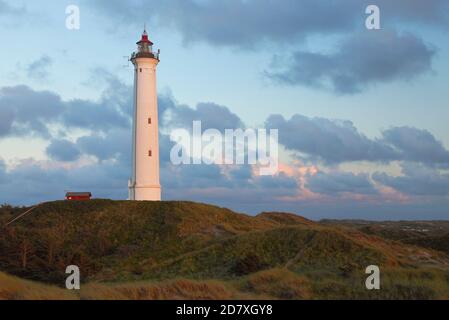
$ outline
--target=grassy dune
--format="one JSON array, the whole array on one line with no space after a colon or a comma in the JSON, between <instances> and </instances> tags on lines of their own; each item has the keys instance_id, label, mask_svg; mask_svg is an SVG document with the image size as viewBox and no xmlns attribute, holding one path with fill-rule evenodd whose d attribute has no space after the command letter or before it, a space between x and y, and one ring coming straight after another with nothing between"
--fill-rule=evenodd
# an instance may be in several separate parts
<instances>
[{"instance_id":1,"label":"grassy dune","mask_svg":"<svg viewBox=\"0 0 449 320\"><path fill-rule=\"evenodd\" d=\"M419 245L405 243L351 227L317 223L292 214L269 212L253 217L210 205L188 202L141 202L94 200L85 202L71 202L61 201L46 203L37 208L29 215L4 229L0 236L0 270L8 274L0 274L0 298L9 299L242 299L250 298L267 299L358 299L449 299L449 256L444 252ZM65 283L65 267L71 264L79 265L83 283L79 293L59 288ZM382 290L369 292L365 287L365 267L371 264L379 265L381 269ZM0 209L0 226L27 209L4 206Z\"/></svg>"}]
</instances>

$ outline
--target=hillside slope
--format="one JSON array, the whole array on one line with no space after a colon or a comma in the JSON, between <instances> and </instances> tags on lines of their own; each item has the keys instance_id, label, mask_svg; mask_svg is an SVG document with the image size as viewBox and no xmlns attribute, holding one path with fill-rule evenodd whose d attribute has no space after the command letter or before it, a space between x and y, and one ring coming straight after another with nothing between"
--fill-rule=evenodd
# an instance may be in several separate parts
<instances>
[{"instance_id":1,"label":"hillside slope","mask_svg":"<svg viewBox=\"0 0 449 320\"><path fill-rule=\"evenodd\" d=\"M378 297L393 297L412 298L424 291L426 297L449 297L449 258L445 253L385 239L350 228L317 223L292 214L270 212L249 216L214 206L190 202L140 202L101 200L83 202L56 201L42 204L27 216L3 229L0 235L0 270L24 278L60 285L64 283L66 265L74 264L81 268L83 282L107 282L108 293L127 290L130 281L139 283L143 281L146 288L165 288L168 293L161 298L169 298L169 287L180 285L169 281L187 281L180 287L210 286L203 281L212 281L213 290L228 293L215 296L211 294L204 298L234 298L248 295L252 297L299 298L322 297L327 298L344 297L348 298L361 297L368 294L364 288L364 269L371 264L379 265L385 272L386 283L392 288L381 293L369 293ZM25 210L5 206L0 209L0 226ZM150 293L147 298L156 297Z\"/></svg>"},{"instance_id":2,"label":"hillside slope","mask_svg":"<svg viewBox=\"0 0 449 320\"><path fill-rule=\"evenodd\" d=\"M369 235L375 235L386 239L393 240L407 244L415 245L440 251L449 254L449 221L383 221L377 222L358 220L359 221L344 220L340 221L336 220L323 220L321 223L328 225L343 227L347 227L358 230Z\"/></svg>"}]
</instances>

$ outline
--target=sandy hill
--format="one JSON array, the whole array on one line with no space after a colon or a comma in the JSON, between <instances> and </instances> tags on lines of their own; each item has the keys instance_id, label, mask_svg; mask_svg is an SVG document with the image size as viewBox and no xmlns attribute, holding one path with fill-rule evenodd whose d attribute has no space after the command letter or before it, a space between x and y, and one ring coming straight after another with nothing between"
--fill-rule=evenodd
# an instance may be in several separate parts
<instances>
[{"instance_id":1,"label":"sandy hill","mask_svg":"<svg viewBox=\"0 0 449 320\"><path fill-rule=\"evenodd\" d=\"M101 200L83 202L56 201L42 204L22 219L2 229L0 236L0 271L7 273L0 276L0 282L18 283L23 280L11 276L62 286L66 276L64 272L67 265L74 264L80 267L85 285L84 298L114 297L119 298L231 298L254 297L289 298L449 298L449 257L444 252L368 233L354 227L314 222L290 213L265 212L255 216L240 214L224 208L194 202L140 202ZM364 286L365 268L371 264L379 265L382 269L385 289L378 292L367 291ZM27 209L4 206L0 209L0 226ZM31 287L45 284L32 283Z\"/></svg>"}]
</instances>

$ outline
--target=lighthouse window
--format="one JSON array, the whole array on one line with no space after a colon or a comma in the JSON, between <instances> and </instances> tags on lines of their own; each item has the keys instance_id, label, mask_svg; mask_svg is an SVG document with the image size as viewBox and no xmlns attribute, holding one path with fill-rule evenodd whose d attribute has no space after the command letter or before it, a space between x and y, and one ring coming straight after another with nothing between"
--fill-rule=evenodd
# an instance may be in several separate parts
<instances>
[{"instance_id":1,"label":"lighthouse window","mask_svg":"<svg viewBox=\"0 0 449 320\"><path fill-rule=\"evenodd\" d=\"M150 149L148 153L149 157L153 156L152 155L152 151Z\"/></svg>"},{"instance_id":2,"label":"lighthouse window","mask_svg":"<svg viewBox=\"0 0 449 320\"><path fill-rule=\"evenodd\" d=\"M140 68L140 72L142 72L142 68Z\"/></svg>"},{"instance_id":3,"label":"lighthouse window","mask_svg":"<svg viewBox=\"0 0 449 320\"><path fill-rule=\"evenodd\" d=\"M151 118L148 118L148 124L151 124Z\"/></svg>"}]
</instances>

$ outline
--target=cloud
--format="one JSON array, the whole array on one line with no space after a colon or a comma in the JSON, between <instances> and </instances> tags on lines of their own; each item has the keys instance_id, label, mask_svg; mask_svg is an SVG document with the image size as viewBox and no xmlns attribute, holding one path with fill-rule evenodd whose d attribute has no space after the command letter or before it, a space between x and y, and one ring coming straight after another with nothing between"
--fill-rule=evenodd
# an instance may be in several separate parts
<instances>
[{"instance_id":1,"label":"cloud","mask_svg":"<svg viewBox=\"0 0 449 320\"><path fill-rule=\"evenodd\" d=\"M433 164L444 163L449 164L449 151L445 149L442 143L435 138L428 130L421 130L416 128L403 126L405 127L397 127L386 130L382 133L385 141L401 151L404 159Z\"/></svg>"},{"instance_id":2,"label":"cloud","mask_svg":"<svg viewBox=\"0 0 449 320\"><path fill-rule=\"evenodd\" d=\"M373 179L379 183L392 188L405 194L419 196L449 196L449 174L445 173L442 173L436 169L427 167L427 166L420 164L406 162L401 164L402 170L402 176L392 176L385 173L376 172L372 176Z\"/></svg>"},{"instance_id":3,"label":"cloud","mask_svg":"<svg viewBox=\"0 0 449 320\"><path fill-rule=\"evenodd\" d=\"M448 2L445 0L434 0L427 3L427 4L420 0L398 0L394 1L386 0L378 0L374 3L381 8L381 12L384 13L383 18L388 20L398 20L402 22L415 23L420 24L442 26L447 26L449 22L448 10ZM365 4L369 2L373 2L368 0Z\"/></svg>"},{"instance_id":4,"label":"cloud","mask_svg":"<svg viewBox=\"0 0 449 320\"><path fill-rule=\"evenodd\" d=\"M244 48L250 48L267 41L290 41L296 38L302 38L309 32L332 32L347 29L353 24L354 20L350 8L351 4L344 3L336 4L329 1L322 1L318 2L310 0L297 1L293 0L274 1L266 0L252 1L230 0L201 1L189 0L143 1L124 4L122 1L109 1L97 1L93 5L99 12L110 17L122 24L127 24L150 19L151 24L176 30L182 35L184 43L189 43L201 41L220 46L230 46Z\"/></svg>"},{"instance_id":5,"label":"cloud","mask_svg":"<svg viewBox=\"0 0 449 320\"><path fill-rule=\"evenodd\" d=\"M18 8L10 5L10 4L3 0L0 0L0 16L11 15L15 15L23 13L24 9L25 8Z\"/></svg>"},{"instance_id":6,"label":"cloud","mask_svg":"<svg viewBox=\"0 0 449 320\"><path fill-rule=\"evenodd\" d=\"M225 47L260 51L273 46L281 53L273 57L274 63L266 75L280 85L299 85L330 90L342 94L355 94L380 83L401 80L408 81L431 70L432 60L435 55L435 49L413 34L407 33L400 34L392 30L410 30L422 25L443 30L449 26L449 5L447 1L437 0L424 3L419 0L377 0L375 4L379 6L381 11L382 30L359 32L365 29L366 7L373 4L371 0L347 0L343 1L323 0L319 1L311 0L189 0L135 1L127 3L116 0L101 0L85 3L102 15L110 19L116 29L121 30L118 26L130 26L141 27L141 21L148 21L152 26L178 31L184 44L205 43L217 47ZM328 54L297 49L310 38L328 42L332 36L345 39ZM283 63L278 63L285 57L291 57Z\"/></svg>"},{"instance_id":7,"label":"cloud","mask_svg":"<svg viewBox=\"0 0 449 320\"><path fill-rule=\"evenodd\" d=\"M167 162L162 168L161 173L161 183L168 189L177 190L182 193L181 189L198 188L202 189L212 187L230 187L229 183L218 165L190 165L174 166Z\"/></svg>"},{"instance_id":8,"label":"cloud","mask_svg":"<svg viewBox=\"0 0 449 320\"><path fill-rule=\"evenodd\" d=\"M300 152L323 160L329 163L336 163L350 161L387 161L393 159L397 159L399 156L393 148L376 140L372 140L361 134L351 121L334 120L323 118L310 118L297 114L286 120L282 115L270 115L266 121L266 127L270 129L279 129L279 142L289 150Z\"/></svg>"},{"instance_id":9,"label":"cloud","mask_svg":"<svg viewBox=\"0 0 449 320\"><path fill-rule=\"evenodd\" d=\"M265 211L268 204L271 208L276 206L281 203L283 197L292 196L298 193L301 187L297 183L296 177L291 177L281 173L274 176L260 176L254 175L250 165L235 166L199 165L194 165L174 166L170 164L166 164L161 170L161 181L163 188L163 198L168 200L173 199L187 199L193 201L199 201L222 205L239 210L246 206L252 207L252 212L254 212L254 208L261 204L265 204Z\"/></svg>"},{"instance_id":10,"label":"cloud","mask_svg":"<svg viewBox=\"0 0 449 320\"><path fill-rule=\"evenodd\" d=\"M85 5L90 5L101 14L109 18L116 25L140 25L140 21L147 21L160 27L167 27L180 33L184 43L205 42L215 46L226 46L250 49L269 43L279 43L289 45L302 40L311 35L322 34L326 35L353 31L364 26L365 8L373 2L369 0L347 0L343 1L323 0L319 1L311 0L212 0L199 1L195 0L135 1L125 3L119 0L100 0L95 2L85 1ZM436 0L424 3L419 0L377 0L376 4L381 8L383 22L388 23L398 21L409 23L418 23L437 26L448 25L447 1L441 0Z\"/></svg>"},{"instance_id":11,"label":"cloud","mask_svg":"<svg viewBox=\"0 0 449 320\"><path fill-rule=\"evenodd\" d=\"M0 137L6 135L10 132L12 127L12 123L14 119L14 114L12 110L10 109L0 109Z\"/></svg>"},{"instance_id":12,"label":"cloud","mask_svg":"<svg viewBox=\"0 0 449 320\"><path fill-rule=\"evenodd\" d=\"M98 101L80 99L64 100L56 93L49 91L38 91L23 85L0 88L0 137L13 136L25 136L34 135L46 138L51 138L50 130L51 126L57 124L69 129L81 129L90 130L99 134L106 133L112 130L121 129L131 130L133 103L132 87L128 86L109 73L104 72L101 79L105 86ZM193 120L201 120L203 129L214 128L221 130L228 128L240 128L244 126L240 118L226 107L213 103L198 103L195 109L185 105L179 104L169 95L162 95L158 97L159 105L159 114L161 127L172 128L182 127L191 129ZM99 86L97 79L92 79L93 84Z\"/></svg>"},{"instance_id":13,"label":"cloud","mask_svg":"<svg viewBox=\"0 0 449 320\"><path fill-rule=\"evenodd\" d=\"M7 171L3 171L4 179L0 179L0 203L23 204L34 204L43 201L48 201L62 199L66 190L81 191L92 191L95 197L100 198L125 199L127 195L126 183L129 173L123 166L117 166L114 162L93 164L68 169L61 167L48 166L48 163L42 163L34 161L23 161L23 162ZM2 173L2 169L0 165L0 177Z\"/></svg>"},{"instance_id":14,"label":"cloud","mask_svg":"<svg viewBox=\"0 0 449 320\"><path fill-rule=\"evenodd\" d=\"M328 54L299 51L293 54L290 61L274 67L281 70L266 73L268 77L281 84L294 85L301 85L331 90L343 94L351 94L360 92L370 86L382 83L398 80L410 80L431 70L432 59L435 54L435 50L424 43L423 40L409 33L400 34L393 31L379 30L353 34L338 45L336 52Z\"/></svg>"},{"instance_id":15,"label":"cloud","mask_svg":"<svg viewBox=\"0 0 449 320\"><path fill-rule=\"evenodd\" d=\"M278 174L273 176L258 176L254 178L257 185L267 189L277 189L277 188L294 190L296 191L299 186L299 185L296 179L281 172L281 173Z\"/></svg>"},{"instance_id":16,"label":"cloud","mask_svg":"<svg viewBox=\"0 0 449 320\"><path fill-rule=\"evenodd\" d=\"M252 178L252 171L250 166L246 165L240 165L235 168L229 172L230 177L234 180L239 182L240 186L243 183L245 183Z\"/></svg>"},{"instance_id":17,"label":"cloud","mask_svg":"<svg viewBox=\"0 0 449 320\"><path fill-rule=\"evenodd\" d=\"M288 121L281 115L272 115L267 118L265 126L270 129L279 129L279 141L288 150L302 154L313 160L321 160L328 164L358 161L364 161L388 163L392 161L404 161L425 163L429 165L440 165L445 166L449 165L449 151L428 131L410 127L394 127L382 132L381 138L371 139L367 137L357 129L351 121L322 118L309 118L295 113Z\"/></svg>"},{"instance_id":18,"label":"cloud","mask_svg":"<svg viewBox=\"0 0 449 320\"><path fill-rule=\"evenodd\" d=\"M101 161L113 159L123 158L124 161L130 160L131 154L131 145L132 137L131 130L118 128L110 131L105 135L102 135L95 133L78 138L76 142L77 147L85 154L94 156Z\"/></svg>"},{"instance_id":19,"label":"cloud","mask_svg":"<svg viewBox=\"0 0 449 320\"><path fill-rule=\"evenodd\" d=\"M2 116L0 123L0 137L7 135L15 135L19 136L36 134L41 136L48 137L49 133L47 125L58 118L64 110L64 105L60 98L57 94L47 91L36 91L23 85L0 88L0 112Z\"/></svg>"},{"instance_id":20,"label":"cloud","mask_svg":"<svg viewBox=\"0 0 449 320\"><path fill-rule=\"evenodd\" d=\"M89 129L96 131L107 131L113 128L130 128L131 124L131 120L128 116L124 114L113 105L104 100L97 102L86 100L76 99L64 103L64 112L62 115L62 123L68 127L75 128Z\"/></svg>"},{"instance_id":21,"label":"cloud","mask_svg":"<svg viewBox=\"0 0 449 320\"><path fill-rule=\"evenodd\" d=\"M5 183L6 179L6 165L3 159L1 157L0 160L0 184Z\"/></svg>"},{"instance_id":22,"label":"cloud","mask_svg":"<svg viewBox=\"0 0 449 320\"><path fill-rule=\"evenodd\" d=\"M0 137L11 136L27 136L34 135L46 138L50 138L50 127L56 123L69 129L74 128L105 132L114 128L130 128L131 120L128 109L132 111L132 90L123 84L108 82L108 86L104 91L99 101L77 99L65 101L56 93L49 91L37 91L27 86L22 85L0 88Z\"/></svg>"},{"instance_id":23,"label":"cloud","mask_svg":"<svg viewBox=\"0 0 449 320\"><path fill-rule=\"evenodd\" d=\"M46 149L46 152L52 159L60 161L75 161L80 157L81 153L75 144L67 140L61 139L57 140L52 140L50 144Z\"/></svg>"},{"instance_id":24,"label":"cloud","mask_svg":"<svg viewBox=\"0 0 449 320\"><path fill-rule=\"evenodd\" d=\"M166 125L173 128L192 128L192 121L201 121L201 125L202 129L214 128L224 132L225 129L229 129L244 128L244 124L238 116L230 111L227 107L212 103L197 103L195 110L185 105L178 105L171 103L167 110L169 110L169 119L166 121Z\"/></svg>"},{"instance_id":25,"label":"cloud","mask_svg":"<svg viewBox=\"0 0 449 320\"><path fill-rule=\"evenodd\" d=\"M133 106L134 102L133 97L133 87L126 84L114 74L103 68L94 68L91 72L91 79L84 84L88 86L96 85L103 88L100 100L106 105L124 115L127 115L130 119L133 115Z\"/></svg>"},{"instance_id":26,"label":"cloud","mask_svg":"<svg viewBox=\"0 0 449 320\"><path fill-rule=\"evenodd\" d=\"M39 80L42 80L47 78L49 74L48 68L52 65L53 61L48 55L43 55L43 56L29 64L26 68L26 70L28 77Z\"/></svg>"},{"instance_id":27,"label":"cloud","mask_svg":"<svg viewBox=\"0 0 449 320\"><path fill-rule=\"evenodd\" d=\"M356 174L349 172L337 172L339 171L327 173L323 172L318 172L313 175L309 175L306 182L305 187L315 193L330 195L338 195L344 193L348 193L370 195L376 194L378 193L372 182L370 180L368 174Z\"/></svg>"}]
</instances>

